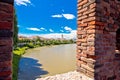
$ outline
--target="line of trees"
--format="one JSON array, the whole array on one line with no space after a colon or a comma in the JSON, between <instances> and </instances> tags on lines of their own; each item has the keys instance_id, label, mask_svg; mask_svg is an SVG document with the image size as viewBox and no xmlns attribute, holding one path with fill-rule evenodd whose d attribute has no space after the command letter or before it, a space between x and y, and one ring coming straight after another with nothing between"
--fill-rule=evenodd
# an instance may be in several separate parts
<instances>
[{"instance_id":1,"label":"line of trees","mask_svg":"<svg viewBox=\"0 0 120 80\"><path fill-rule=\"evenodd\" d=\"M14 11L14 26L13 39L13 46L16 47L17 47L18 39L18 27L17 18L15 10Z\"/></svg>"},{"instance_id":2,"label":"line of trees","mask_svg":"<svg viewBox=\"0 0 120 80\"><path fill-rule=\"evenodd\" d=\"M38 37L39 38L31 39L22 39L18 41L19 45L18 43L19 47L23 47L24 46L32 48L37 46L41 46L54 45L66 44L70 44L75 42L71 39L69 40L63 40L49 39L50 40L45 39L43 40Z\"/></svg>"}]
</instances>

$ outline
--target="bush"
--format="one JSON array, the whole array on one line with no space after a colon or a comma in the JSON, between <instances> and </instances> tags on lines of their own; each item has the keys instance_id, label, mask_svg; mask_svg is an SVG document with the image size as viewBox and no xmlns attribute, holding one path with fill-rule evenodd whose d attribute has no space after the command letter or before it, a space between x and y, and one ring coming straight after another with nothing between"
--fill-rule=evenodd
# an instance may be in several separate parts
<instances>
[{"instance_id":1,"label":"bush","mask_svg":"<svg viewBox=\"0 0 120 80\"><path fill-rule=\"evenodd\" d=\"M29 43L25 45L27 46L26 47L30 48L34 48L35 47L33 43Z\"/></svg>"},{"instance_id":2,"label":"bush","mask_svg":"<svg viewBox=\"0 0 120 80\"><path fill-rule=\"evenodd\" d=\"M18 74L19 62L22 54L23 55L24 54L26 49L28 49L28 47L25 47L21 48L17 47L13 52L13 60L12 65L13 63L12 67L13 65L13 73L12 77L13 75L13 80L17 80Z\"/></svg>"}]
</instances>

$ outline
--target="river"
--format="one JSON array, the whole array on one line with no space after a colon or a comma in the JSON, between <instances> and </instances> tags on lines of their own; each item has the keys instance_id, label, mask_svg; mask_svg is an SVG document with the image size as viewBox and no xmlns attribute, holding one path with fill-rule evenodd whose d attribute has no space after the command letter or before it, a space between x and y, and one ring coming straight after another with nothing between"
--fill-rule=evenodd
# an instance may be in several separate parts
<instances>
[{"instance_id":1,"label":"river","mask_svg":"<svg viewBox=\"0 0 120 80\"><path fill-rule=\"evenodd\" d=\"M64 45L60 45L50 46L40 47L32 49L27 50L26 52L27 53L23 55L20 61L19 67L18 80L35 80L37 78L49 76L53 75L67 72L72 71L74 71L76 68L76 58L75 60L76 52L76 44L68 44Z\"/></svg>"}]
</instances>

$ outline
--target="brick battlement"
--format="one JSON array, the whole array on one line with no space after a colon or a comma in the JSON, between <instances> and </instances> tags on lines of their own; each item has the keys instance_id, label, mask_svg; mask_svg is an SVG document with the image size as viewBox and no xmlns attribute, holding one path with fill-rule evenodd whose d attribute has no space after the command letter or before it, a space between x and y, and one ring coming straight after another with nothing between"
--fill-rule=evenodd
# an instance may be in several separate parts
<instances>
[{"instance_id":1,"label":"brick battlement","mask_svg":"<svg viewBox=\"0 0 120 80\"><path fill-rule=\"evenodd\" d=\"M115 51L116 49L120 50L120 30L118 31L117 31L120 27L120 2L116 0L78 0L78 17L77 21L78 27L77 34L78 38L77 43L77 71L82 73L96 80L120 80L120 54L116 54Z\"/></svg>"}]
</instances>

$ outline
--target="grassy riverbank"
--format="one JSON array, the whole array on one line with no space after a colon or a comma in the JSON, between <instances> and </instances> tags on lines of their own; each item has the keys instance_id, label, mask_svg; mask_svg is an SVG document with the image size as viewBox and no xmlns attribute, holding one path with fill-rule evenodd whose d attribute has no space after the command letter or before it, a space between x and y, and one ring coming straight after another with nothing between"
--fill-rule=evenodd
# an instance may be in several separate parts
<instances>
[{"instance_id":1,"label":"grassy riverbank","mask_svg":"<svg viewBox=\"0 0 120 80\"><path fill-rule=\"evenodd\" d=\"M19 65L19 61L21 57L21 55L23 55L24 54L26 49L29 49L27 47L24 47L20 48L16 48L13 52L13 72L12 70L13 74L12 77L13 75L13 79L11 80L17 80L18 72Z\"/></svg>"},{"instance_id":2,"label":"grassy riverbank","mask_svg":"<svg viewBox=\"0 0 120 80\"><path fill-rule=\"evenodd\" d=\"M34 42L38 42L36 43L28 41L26 42L25 40L26 44L24 46L15 48L13 52L13 80L17 80L18 75L19 63L20 59L23 54L25 54L25 52L27 49L39 47L46 46L57 45L64 44L68 44L75 43L73 41L69 40L62 40L64 41L56 40L52 40L42 41L40 42L39 40ZM42 42L42 43L41 44L41 42Z\"/></svg>"}]
</instances>

